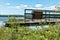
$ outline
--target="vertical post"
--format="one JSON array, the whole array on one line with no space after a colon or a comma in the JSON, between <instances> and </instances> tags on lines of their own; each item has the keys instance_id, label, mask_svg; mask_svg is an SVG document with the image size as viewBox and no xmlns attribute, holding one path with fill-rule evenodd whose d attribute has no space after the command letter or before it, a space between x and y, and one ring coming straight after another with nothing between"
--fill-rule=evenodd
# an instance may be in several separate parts
<instances>
[{"instance_id":1,"label":"vertical post","mask_svg":"<svg viewBox=\"0 0 60 40\"><path fill-rule=\"evenodd\" d=\"M26 24L26 8L24 11L24 21Z\"/></svg>"},{"instance_id":2,"label":"vertical post","mask_svg":"<svg viewBox=\"0 0 60 40\"><path fill-rule=\"evenodd\" d=\"M46 10L45 12L45 23L46 21Z\"/></svg>"},{"instance_id":3,"label":"vertical post","mask_svg":"<svg viewBox=\"0 0 60 40\"><path fill-rule=\"evenodd\" d=\"M32 17L33 18L31 18L33 22L34 11L32 9L32 15L31 13Z\"/></svg>"},{"instance_id":4,"label":"vertical post","mask_svg":"<svg viewBox=\"0 0 60 40\"><path fill-rule=\"evenodd\" d=\"M50 20L50 11L49 13L49 22Z\"/></svg>"}]
</instances>

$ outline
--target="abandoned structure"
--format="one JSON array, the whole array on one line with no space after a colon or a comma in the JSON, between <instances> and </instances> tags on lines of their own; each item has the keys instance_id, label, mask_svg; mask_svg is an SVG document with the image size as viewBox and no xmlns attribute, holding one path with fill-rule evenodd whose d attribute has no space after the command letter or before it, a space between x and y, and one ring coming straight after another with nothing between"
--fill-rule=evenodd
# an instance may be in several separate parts
<instances>
[{"instance_id":1,"label":"abandoned structure","mask_svg":"<svg viewBox=\"0 0 60 40\"><path fill-rule=\"evenodd\" d=\"M47 22L60 22L60 13L59 15L60 12L58 12L55 10L44 10L32 9L25 9L25 21L28 19L34 21L35 19L35 22L42 20L40 21L44 22L42 21Z\"/></svg>"},{"instance_id":2,"label":"abandoned structure","mask_svg":"<svg viewBox=\"0 0 60 40\"><path fill-rule=\"evenodd\" d=\"M15 24L16 23L22 25L33 25L38 24L42 22L42 23L46 22L47 24L50 23L60 22L60 11L52 10L44 10L32 9L25 9L24 12L24 19L22 21L18 22L13 22L10 24ZM7 26L11 25L9 24L11 23L6 23ZM18 15L17 14L17 16L18 16Z\"/></svg>"}]
</instances>

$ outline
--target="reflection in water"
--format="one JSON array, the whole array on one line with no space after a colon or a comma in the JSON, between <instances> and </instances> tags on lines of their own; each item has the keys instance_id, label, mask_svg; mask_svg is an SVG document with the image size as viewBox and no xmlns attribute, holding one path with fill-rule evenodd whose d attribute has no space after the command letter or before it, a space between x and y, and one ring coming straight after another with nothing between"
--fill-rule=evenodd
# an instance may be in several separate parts
<instances>
[{"instance_id":1,"label":"reflection in water","mask_svg":"<svg viewBox=\"0 0 60 40\"><path fill-rule=\"evenodd\" d=\"M43 26L30 26L27 28L33 29L31 30L38 29L42 29L42 27ZM43 27L46 28L50 27L48 26L50 25L44 25Z\"/></svg>"}]
</instances>

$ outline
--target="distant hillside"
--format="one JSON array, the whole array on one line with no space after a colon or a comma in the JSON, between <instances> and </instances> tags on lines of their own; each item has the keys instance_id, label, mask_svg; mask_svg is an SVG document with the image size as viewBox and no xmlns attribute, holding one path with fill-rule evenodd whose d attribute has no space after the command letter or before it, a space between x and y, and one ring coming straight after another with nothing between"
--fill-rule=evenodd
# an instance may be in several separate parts
<instances>
[{"instance_id":1,"label":"distant hillside","mask_svg":"<svg viewBox=\"0 0 60 40\"><path fill-rule=\"evenodd\" d=\"M0 15L0 17L24 17L24 15Z\"/></svg>"}]
</instances>

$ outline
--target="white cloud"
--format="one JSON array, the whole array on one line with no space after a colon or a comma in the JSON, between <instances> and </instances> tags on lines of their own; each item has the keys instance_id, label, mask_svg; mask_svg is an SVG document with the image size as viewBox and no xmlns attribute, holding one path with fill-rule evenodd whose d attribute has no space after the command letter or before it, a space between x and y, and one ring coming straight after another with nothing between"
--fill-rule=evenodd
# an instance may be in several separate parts
<instances>
[{"instance_id":1,"label":"white cloud","mask_svg":"<svg viewBox=\"0 0 60 40\"><path fill-rule=\"evenodd\" d=\"M28 7L28 5L24 4L19 5L22 7Z\"/></svg>"},{"instance_id":2,"label":"white cloud","mask_svg":"<svg viewBox=\"0 0 60 40\"><path fill-rule=\"evenodd\" d=\"M36 4L35 7L40 8L38 7L42 7L42 4Z\"/></svg>"},{"instance_id":3,"label":"white cloud","mask_svg":"<svg viewBox=\"0 0 60 40\"><path fill-rule=\"evenodd\" d=\"M36 8L31 7L28 9L34 9L45 10L56 10L56 6L54 5L46 7L37 7L39 8L35 7Z\"/></svg>"},{"instance_id":4,"label":"white cloud","mask_svg":"<svg viewBox=\"0 0 60 40\"><path fill-rule=\"evenodd\" d=\"M29 6L25 4L20 4L21 8L27 8Z\"/></svg>"},{"instance_id":5,"label":"white cloud","mask_svg":"<svg viewBox=\"0 0 60 40\"><path fill-rule=\"evenodd\" d=\"M24 7L27 7L29 5L24 5Z\"/></svg>"},{"instance_id":6,"label":"white cloud","mask_svg":"<svg viewBox=\"0 0 60 40\"><path fill-rule=\"evenodd\" d=\"M14 8L19 9L23 8L23 9L28 7L28 5L22 4L20 5L19 5Z\"/></svg>"},{"instance_id":7,"label":"white cloud","mask_svg":"<svg viewBox=\"0 0 60 40\"><path fill-rule=\"evenodd\" d=\"M15 6L9 6L8 8L18 9L27 8L28 8L28 5L22 4Z\"/></svg>"},{"instance_id":8,"label":"white cloud","mask_svg":"<svg viewBox=\"0 0 60 40\"><path fill-rule=\"evenodd\" d=\"M17 9L18 9L22 8L19 6L14 7Z\"/></svg>"},{"instance_id":9,"label":"white cloud","mask_svg":"<svg viewBox=\"0 0 60 40\"><path fill-rule=\"evenodd\" d=\"M10 3L6 3L6 5L10 5Z\"/></svg>"},{"instance_id":10,"label":"white cloud","mask_svg":"<svg viewBox=\"0 0 60 40\"><path fill-rule=\"evenodd\" d=\"M9 6L6 8L16 8L13 6Z\"/></svg>"},{"instance_id":11,"label":"white cloud","mask_svg":"<svg viewBox=\"0 0 60 40\"><path fill-rule=\"evenodd\" d=\"M23 13L24 9L39 9L42 10L40 9L47 10L52 10L56 9L55 6L55 5L47 7L42 8L42 4L36 4L35 7L36 8L34 8L31 6L29 6L25 4L23 4L12 6L8 2L8 5L10 5L11 6L9 6L6 6L12 10L13 8L14 10L12 11L14 11L13 13L10 13L10 11L8 12L1 12L1 14L7 14L7 15L12 14L10 15L15 14L15 12L14 14L15 11L16 8L17 9L19 13L17 14L24 14L24 11ZM8 13L9 13L10 14L8 14ZM23 9L23 10L22 10L22 9Z\"/></svg>"},{"instance_id":12,"label":"white cloud","mask_svg":"<svg viewBox=\"0 0 60 40\"><path fill-rule=\"evenodd\" d=\"M20 9L22 7L18 6L8 6L8 8L13 9Z\"/></svg>"},{"instance_id":13,"label":"white cloud","mask_svg":"<svg viewBox=\"0 0 60 40\"><path fill-rule=\"evenodd\" d=\"M9 6L8 8L18 9L37 9L48 10L55 10L56 8L56 6L54 5L42 8L42 4L36 4L35 7L36 8L34 8L31 6L29 6L25 4L19 4L21 5L13 6Z\"/></svg>"},{"instance_id":14,"label":"white cloud","mask_svg":"<svg viewBox=\"0 0 60 40\"><path fill-rule=\"evenodd\" d=\"M42 9L49 10L55 10L56 8L56 6L54 4L53 6L45 7Z\"/></svg>"}]
</instances>

